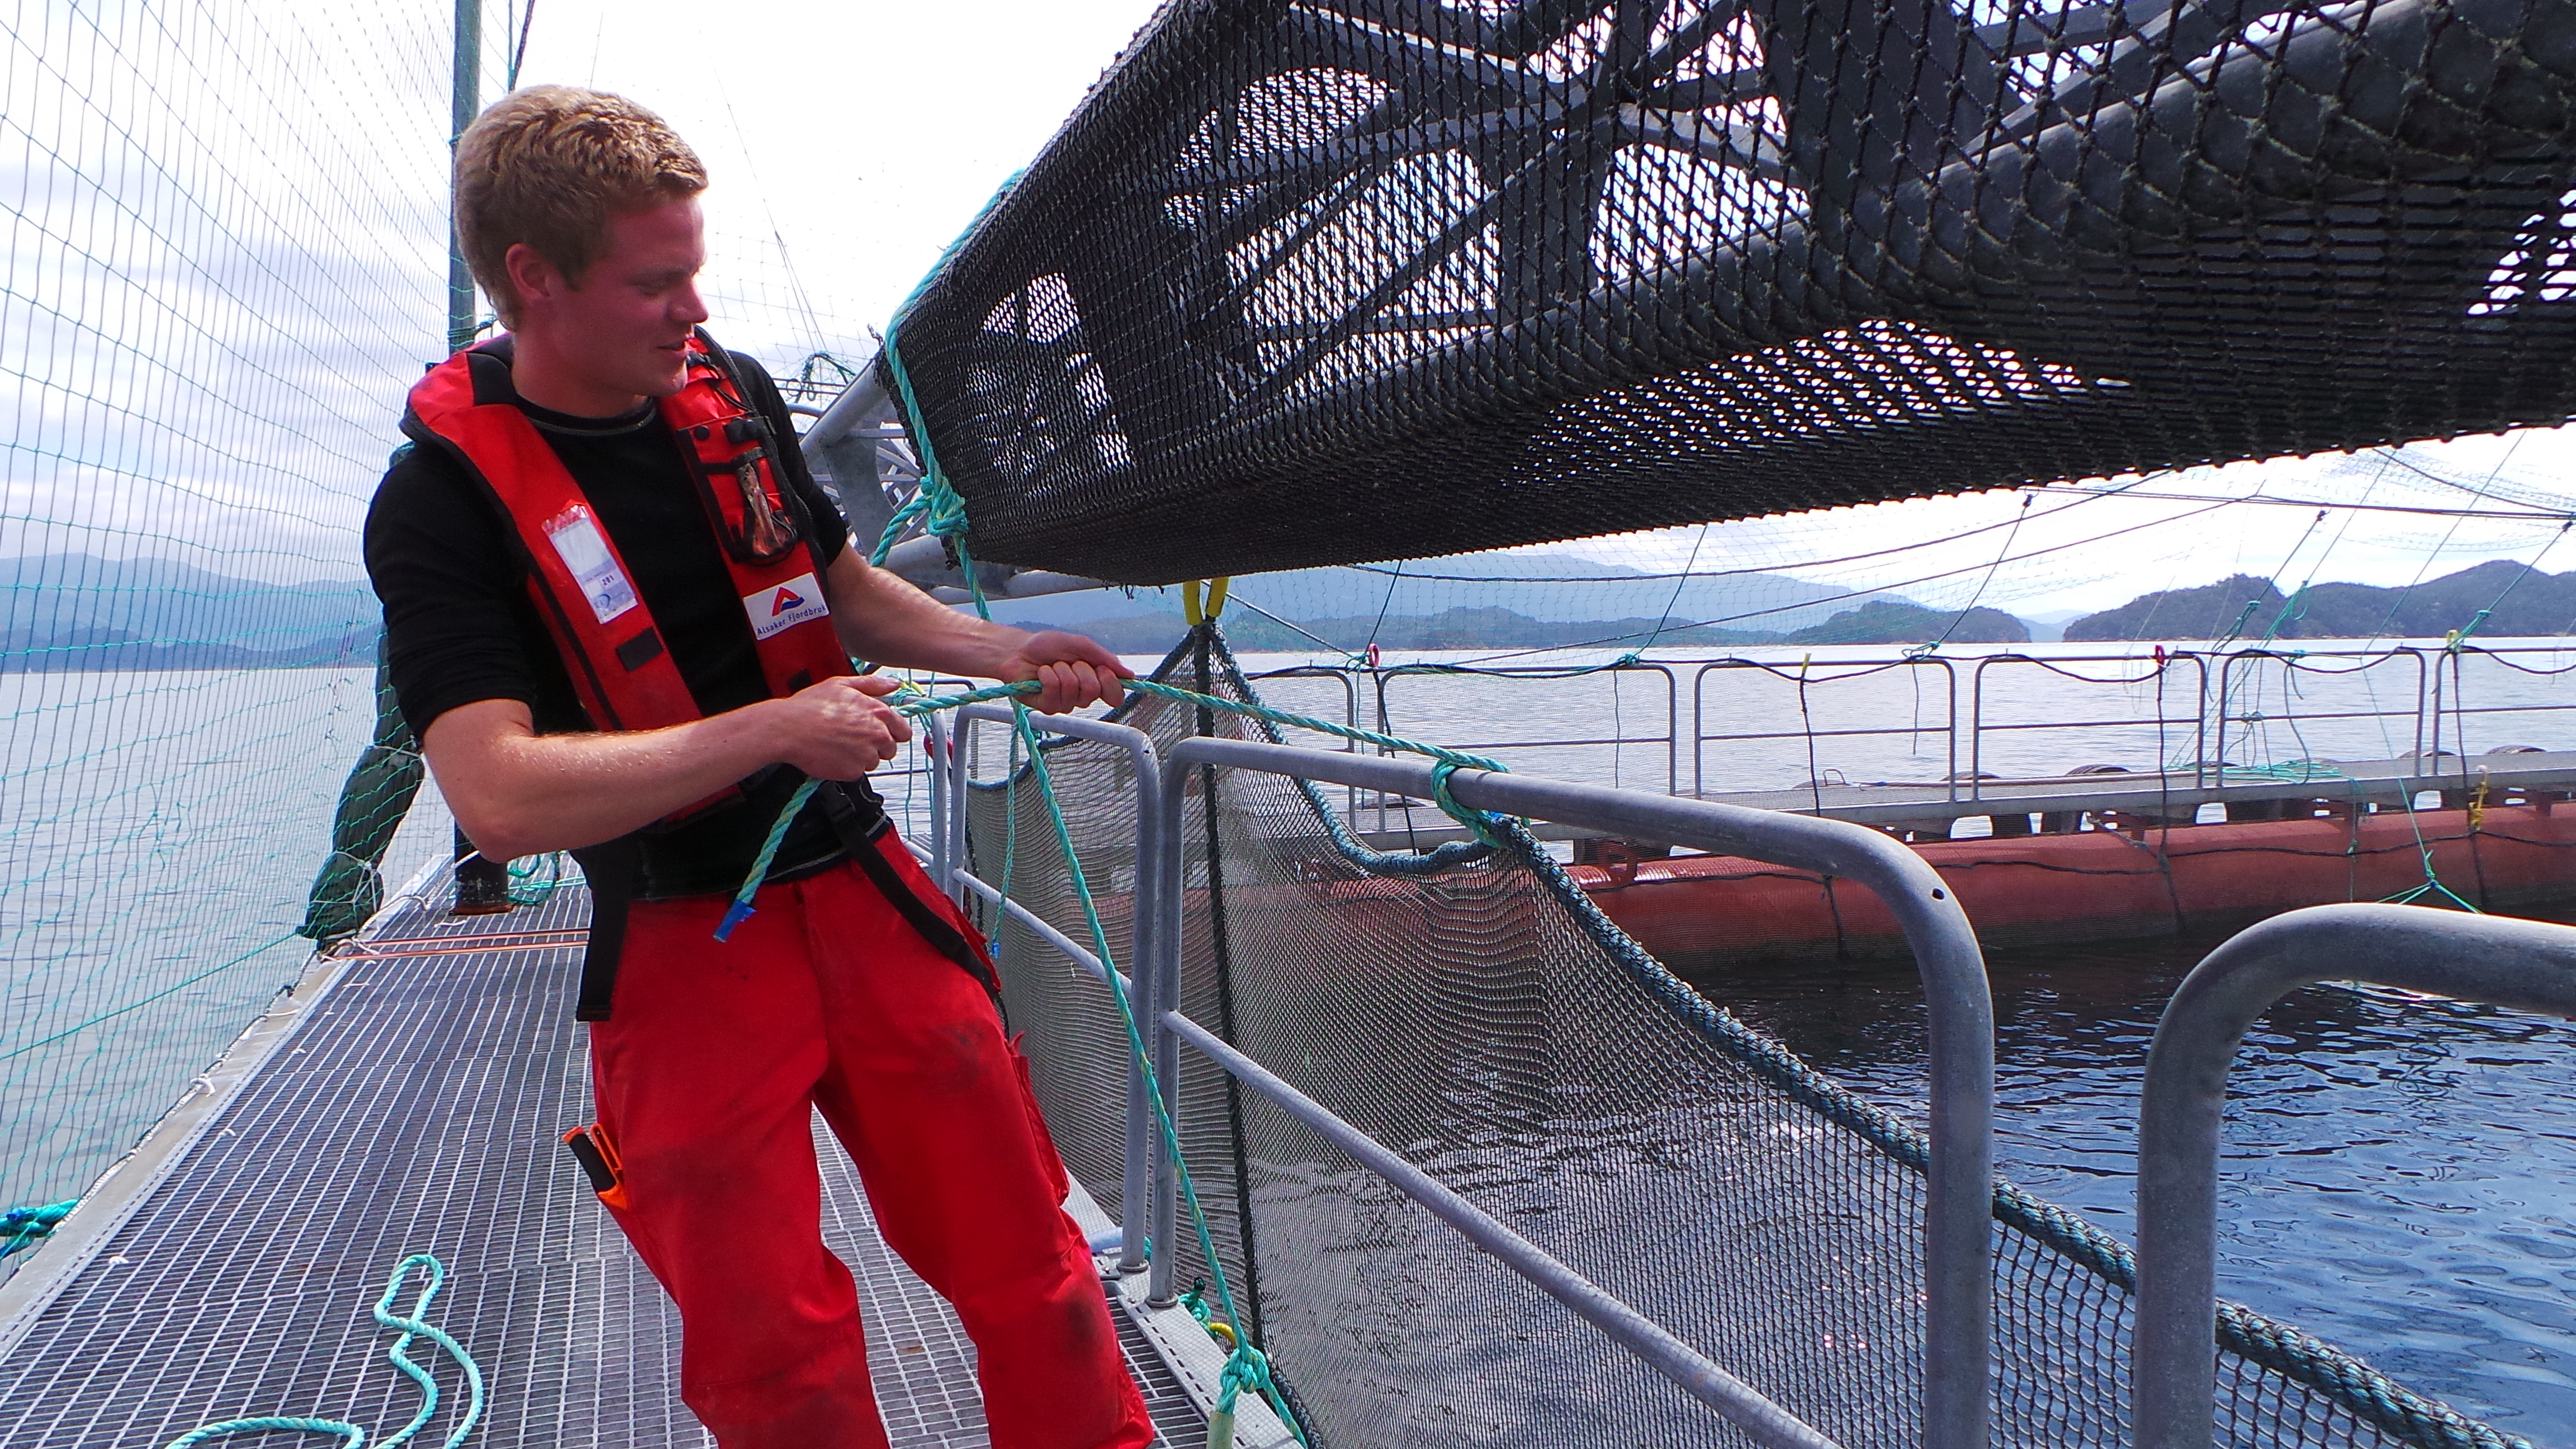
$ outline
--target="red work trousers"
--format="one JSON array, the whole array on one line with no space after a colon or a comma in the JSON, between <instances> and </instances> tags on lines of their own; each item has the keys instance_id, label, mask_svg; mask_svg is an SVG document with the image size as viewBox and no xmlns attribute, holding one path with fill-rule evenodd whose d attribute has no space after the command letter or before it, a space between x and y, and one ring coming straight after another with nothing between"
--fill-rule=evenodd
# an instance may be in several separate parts
<instances>
[{"instance_id":1,"label":"red work trousers","mask_svg":"<svg viewBox=\"0 0 2576 1449\"><path fill-rule=\"evenodd\" d=\"M820 1185L810 1123L816 1107L854 1160L885 1241L955 1308L974 1343L994 1449L1136 1449L1154 1438L1140 1395L1125 1369L1102 1288L1081 1233L1062 1209L1066 1180L984 988L909 926L854 864L759 892L756 913L721 944L710 938L728 902L713 896L634 906L610 1019L591 1026L592 1071L600 1125L622 1160L625 1205L614 1214L646 1264L676 1301L683 1326L681 1397L727 1449L885 1449L851 1272L820 1240Z\"/></svg>"}]
</instances>

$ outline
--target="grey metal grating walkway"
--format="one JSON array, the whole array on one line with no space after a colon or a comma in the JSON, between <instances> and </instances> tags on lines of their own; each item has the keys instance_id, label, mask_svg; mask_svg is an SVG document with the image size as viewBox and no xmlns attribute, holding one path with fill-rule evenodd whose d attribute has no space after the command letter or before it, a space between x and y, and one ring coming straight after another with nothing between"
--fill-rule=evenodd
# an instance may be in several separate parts
<instances>
[{"instance_id":1,"label":"grey metal grating walkway","mask_svg":"<svg viewBox=\"0 0 2576 1449\"><path fill-rule=\"evenodd\" d=\"M652 1448L710 1443L676 1396L678 1325L664 1296L595 1201L555 1135L590 1117L584 1047L569 1010L576 949L538 933L579 928L588 900L578 888L505 917L447 921L443 890L381 919L378 940L483 937L493 949L423 946L354 963L28 1329L0 1366L0 1444L13 1449L155 1449L202 1422L258 1414L315 1414L390 1432L417 1411L417 1392L388 1366L368 1309L405 1253L435 1252L450 1268L449 1283L429 1315L477 1356L489 1384L488 1419L469 1445ZM958 1449L987 1443L970 1350L950 1310L881 1243L847 1158L823 1136L826 1240L855 1270L881 1403L896 1449ZM1161 1360L1121 1312L1130 1362L1173 1449L1204 1445L1204 1423ZM413 1356L438 1369L446 1399L421 1443L440 1440L462 1407L462 1387L444 1356L421 1344ZM279 1434L226 1442L310 1446L314 1436Z\"/></svg>"}]
</instances>

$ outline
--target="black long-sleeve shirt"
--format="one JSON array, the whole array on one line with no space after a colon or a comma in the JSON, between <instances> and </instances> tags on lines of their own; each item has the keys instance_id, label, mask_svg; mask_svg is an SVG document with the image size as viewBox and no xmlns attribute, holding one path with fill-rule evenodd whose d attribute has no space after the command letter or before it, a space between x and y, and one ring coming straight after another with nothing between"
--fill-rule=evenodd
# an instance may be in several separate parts
<instances>
[{"instance_id":1,"label":"black long-sleeve shirt","mask_svg":"<svg viewBox=\"0 0 2576 1449\"><path fill-rule=\"evenodd\" d=\"M398 453L376 492L363 535L367 568L385 611L389 672L405 719L420 736L447 710L485 699L524 702L543 735L591 729L557 650L529 595L518 548L496 503L443 451L413 446ZM520 405L578 482L626 565L701 713L712 716L770 697L750 627L676 439L650 400L627 415L596 420L555 413L520 400ZM783 765L755 778L742 800L644 835L639 899L731 891L739 885L781 806L804 777ZM798 492L817 530L827 564L847 546L847 524L790 441L780 449L780 482ZM839 846L818 809L803 816L777 856L772 881L809 873L839 858ZM748 395L783 442L795 436L783 399L760 363L731 353Z\"/></svg>"}]
</instances>

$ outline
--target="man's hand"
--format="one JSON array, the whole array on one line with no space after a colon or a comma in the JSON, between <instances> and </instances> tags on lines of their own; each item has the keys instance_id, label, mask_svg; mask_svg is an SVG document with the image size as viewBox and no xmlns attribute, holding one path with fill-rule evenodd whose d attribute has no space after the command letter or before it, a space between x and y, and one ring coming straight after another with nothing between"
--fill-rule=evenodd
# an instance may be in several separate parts
<instances>
[{"instance_id":1,"label":"man's hand","mask_svg":"<svg viewBox=\"0 0 2576 1449\"><path fill-rule=\"evenodd\" d=\"M899 745L913 738L908 721L882 699L900 687L896 680L878 675L855 675L826 679L775 705L771 727L777 732L777 758L814 778L836 780L858 779L895 754Z\"/></svg>"},{"instance_id":2,"label":"man's hand","mask_svg":"<svg viewBox=\"0 0 2576 1449\"><path fill-rule=\"evenodd\" d=\"M1006 683L1036 679L1043 689L1029 704L1042 713L1064 713L1096 702L1117 705L1125 695L1119 681L1135 676L1108 648L1087 637L1064 631L1045 631L1029 635L997 676Z\"/></svg>"}]
</instances>

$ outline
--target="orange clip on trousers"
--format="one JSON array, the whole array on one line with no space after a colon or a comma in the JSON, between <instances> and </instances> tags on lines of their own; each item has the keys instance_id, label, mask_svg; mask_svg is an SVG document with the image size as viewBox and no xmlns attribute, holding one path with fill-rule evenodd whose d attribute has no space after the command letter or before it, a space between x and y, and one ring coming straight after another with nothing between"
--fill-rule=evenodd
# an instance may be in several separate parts
<instances>
[{"instance_id":1,"label":"orange clip on trousers","mask_svg":"<svg viewBox=\"0 0 2576 1449\"><path fill-rule=\"evenodd\" d=\"M683 1328L681 1397L727 1449L885 1449L851 1273L820 1241L820 1187L809 1113L817 1107L856 1164L885 1241L955 1308L974 1343L994 1449L1136 1449L1154 1433L1121 1357L1102 1287L1080 1232L1061 1208L1066 1179L1026 1085L1025 1069L980 984L911 929L858 868L846 864L811 879L761 889L755 914L722 945L710 939L727 901L713 896L634 906L610 1020L591 1026L592 1071L600 1124L622 1161L624 1205L611 1209L643 1259L677 1304ZM945 909L907 856L907 876Z\"/></svg>"}]
</instances>

